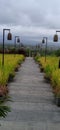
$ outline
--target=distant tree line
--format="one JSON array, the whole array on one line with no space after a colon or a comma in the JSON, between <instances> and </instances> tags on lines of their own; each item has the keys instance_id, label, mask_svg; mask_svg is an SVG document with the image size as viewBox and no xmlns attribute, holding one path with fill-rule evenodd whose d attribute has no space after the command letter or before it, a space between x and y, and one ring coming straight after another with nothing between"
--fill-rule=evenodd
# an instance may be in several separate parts
<instances>
[{"instance_id":1,"label":"distant tree line","mask_svg":"<svg viewBox=\"0 0 60 130\"><path fill-rule=\"evenodd\" d=\"M35 56L36 56L38 52L41 56L44 56L45 54L45 49L40 49L40 50L35 48L35 50L33 47L33 49L22 46L22 47L19 48L19 47L14 48L16 47L5 47L4 52L6 54L24 54L22 55L29 57L27 56L32 56L30 57ZM47 55L53 55L60 56L60 49L56 50L51 50L47 49L47 53L46 51ZM3 49L0 45L0 54L3 53Z\"/></svg>"},{"instance_id":2,"label":"distant tree line","mask_svg":"<svg viewBox=\"0 0 60 130\"><path fill-rule=\"evenodd\" d=\"M13 46L12 48L5 48L4 51L5 54L21 54L26 55L26 51L23 47L21 48L16 48L16 50ZM0 54L3 53L3 49L1 47L0 50Z\"/></svg>"}]
</instances>

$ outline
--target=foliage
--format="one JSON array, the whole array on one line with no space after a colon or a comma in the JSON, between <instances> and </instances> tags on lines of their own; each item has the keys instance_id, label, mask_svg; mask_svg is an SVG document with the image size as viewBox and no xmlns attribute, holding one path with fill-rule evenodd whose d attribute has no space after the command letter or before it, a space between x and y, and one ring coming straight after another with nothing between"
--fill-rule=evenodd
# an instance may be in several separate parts
<instances>
[{"instance_id":1,"label":"foliage","mask_svg":"<svg viewBox=\"0 0 60 130\"><path fill-rule=\"evenodd\" d=\"M4 117L5 118L6 117L8 112L10 112L10 107L2 105L0 105L0 117Z\"/></svg>"},{"instance_id":2,"label":"foliage","mask_svg":"<svg viewBox=\"0 0 60 130\"><path fill-rule=\"evenodd\" d=\"M3 105L5 100L5 102L8 101L12 101L10 97L8 96L6 96L4 101L4 97L0 97L0 117L6 118L5 117L7 116L8 112L11 112L11 108L9 106Z\"/></svg>"},{"instance_id":3,"label":"foliage","mask_svg":"<svg viewBox=\"0 0 60 130\"><path fill-rule=\"evenodd\" d=\"M6 86L9 79L9 77L12 77L10 76L14 77L15 73L15 69L18 65L19 64L20 65L24 59L25 59L23 55L8 55L6 54L4 58L5 59L4 62L4 66L2 66L2 55L0 55L0 117L4 117L5 118L7 114L7 113L11 111L9 106L4 105L5 100L6 101L10 101L10 97L6 97L9 95L7 95L8 91L8 87Z\"/></svg>"},{"instance_id":4,"label":"foliage","mask_svg":"<svg viewBox=\"0 0 60 130\"><path fill-rule=\"evenodd\" d=\"M55 51L56 56L60 56L60 49L59 49Z\"/></svg>"},{"instance_id":5,"label":"foliage","mask_svg":"<svg viewBox=\"0 0 60 130\"><path fill-rule=\"evenodd\" d=\"M5 55L5 56L4 60L5 58L4 66L2 66L1 62L2 64L2 58L1 60L2 57L1 56L3 55L0 55L0 60L1 58L0 62L0 86L5 86L7 83L10 75L12 75L13 78L15 74L14 69L15 71L15 68L19 65L17 64L21 64L24 59L24 56L22 55Z\"/></svg>"},{"instance_id":6,"label":"foliage","mask_svg":"<svg viewBox=\"0 0 60 130\"><path fill-rule=\"evenodd\" d=\"M2 55L0 55L0 60L1 58L0 63L0 95L1 97L5 97L7 94L9 90L7 85L9 81L13 81L12 80L15 75L15 70L18 66L19 67L20 63L21 64L24 59L24 56L22 55L8 55L6 54L4 58L5 59L4 62L4 66L2 66ZM18 64L19 64L19 65L18 65Z\"/></svg>"},{"instance_id":7,"label":"foliage","mask_svg":"<svg viewBox=\"0 0 60 130\"><path fill-rule=\"evenodd\" d=\"M59 61L59 57L53 56L48 56L46 62L45 61L45 57L38 57L38 59L37 59L44 69L45 75L46 78L49 79L50 79L52 85L53 91L55 95L60 97L60 69L58 67Z\"/></svg>"}]
</instances>

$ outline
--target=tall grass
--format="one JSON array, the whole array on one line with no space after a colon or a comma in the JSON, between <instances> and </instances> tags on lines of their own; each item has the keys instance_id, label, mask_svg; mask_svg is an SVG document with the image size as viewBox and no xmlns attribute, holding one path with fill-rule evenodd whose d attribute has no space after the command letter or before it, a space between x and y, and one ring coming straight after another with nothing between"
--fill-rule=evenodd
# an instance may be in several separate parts
<instances>
[{"instance_id":1,"label":"tall grass","mask_svg":"<svg viewBox=\"0 0 60 130\"><path fill-rule=\"evenodd\" d=\"M60 97L60 68L58 68L59 61L59 57L53 56L54 57L50 56L47 56L47 59L45 63L45 57L37 57L37 60L40 65L41 65L40 69L42 67L45 73L44 77L47 79L49 79L52 85L53 90L55 94L55 95Z\"/></svg>"},{"instance_id":2,"label":"tall grass","mask_svg":"<svg viewBox=\"0 0 60 130\"><path fill-rule=\"evenodd\" d=\"M15 55L17 56L11 55L5 55L4 58L5 59L4 62L4 66L2 66L2 55L0 55L0 87L1 85L5 86L7 83L10 75L14 76L15 72L14 71L17 66L18 68L18 64L21 64L24 59L24 56L22 55Z\"/></svg>"},{"instance_id":3,"label":"tall grass","mask_svg":"<svg viewBox=\"0 0 60 130\"><path fill-rule=\"evenodd\" d=\"M5 61L4 59L4 66L2 66L2 55L0 55L0 117L4 117L5 118L7 114L7 113L11 111L10 107L8 106L3 105L3 103L7 98L8 100L7 96L8 97L7 95L8 91L8 87L6 86L8 82L10 76L14 77L15 73L15 68L19 66L17 65L20 65L24 59L24 56L22 55L14 55L16 56L9 54L11 55L7 55L7 53L4 57Z\"/></svg>"}]
</instances>

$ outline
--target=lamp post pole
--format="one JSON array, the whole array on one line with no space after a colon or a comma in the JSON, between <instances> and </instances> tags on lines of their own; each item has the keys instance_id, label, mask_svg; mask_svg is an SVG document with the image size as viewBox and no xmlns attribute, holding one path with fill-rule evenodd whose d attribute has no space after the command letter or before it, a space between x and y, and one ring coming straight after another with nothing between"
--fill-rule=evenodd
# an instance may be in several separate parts
<instances>
[{"instance_id":1,"label":"lamp post pole","mask_svg":"<svg viewBox=\"0 0 60 130\"><path fill-rule=\"evenodd\" d=\"M45 52L45 63L46 61L47 50L47 37L43 37L42 43L45 43L45 39L46 39L46 43Z\"/></svg>"},{"instance_id":2,"label":"lamp post pole","mask_svg":"<svg viewBox=\"0 0 60 130\"><path fill-rule=\"evenodd\" d=\"M19 46L19 50L21 46L20 43L20 39L18 37Z\"/></svg>"},{"instance_id":3,"label":"lamp post pole","mask_svg":"<svg viewBox=\"0 0 60 130\"><path fill-rule=\"evenodd\" d=\"M5 31L9 31L7 39L10 40L12 39L12 36L10 32L10 29L3 29L3 47L2 60L2 66L4 66L4 47L5 35Z\"/></svg>"},{"instance_id":4,"label":"lamp post pole","mask_svg":"<svg viewBox=\"0 0 60 130\"><path fill-rule=\"evenodd\" d=\"M59 30L57 30L55 35L54 36L53 40L54 42L58 42L58 37L57 32L60 32ZM60 57L59 60L58 68L60 68Z\"/></svg>"}]
</instances>

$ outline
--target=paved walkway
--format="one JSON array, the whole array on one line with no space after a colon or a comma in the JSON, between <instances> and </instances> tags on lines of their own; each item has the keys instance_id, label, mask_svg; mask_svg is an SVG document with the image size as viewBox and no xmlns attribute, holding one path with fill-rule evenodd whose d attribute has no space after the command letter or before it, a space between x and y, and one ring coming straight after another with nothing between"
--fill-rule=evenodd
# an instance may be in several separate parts
<instances>
[{"instance_id":1,"label":"paved walkway","mask_svg":"<svg viewBox=\"0 0 60 130\"><path fill-rule=\"evenodd\" d=\"M54 103L54 99L51 88L50 84L47 84L44 80L43 75L44 74L39 72L39 69L37 64L35 64L34 60L31 58L26 58L25 62L22 65L22 66L16 74L14 81L15 82L10 83L9 86L10 91L10 95L12 98L13 102L10 102L7 104L11 106L11 112L7 115L6 119L1 119L0 122L1 123L0 130L33 130L60 130L60 108L55 105Z\"/></svg>"}]
</instances>

